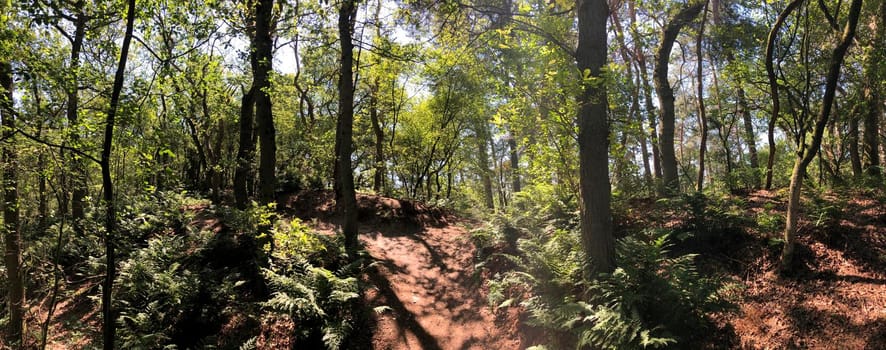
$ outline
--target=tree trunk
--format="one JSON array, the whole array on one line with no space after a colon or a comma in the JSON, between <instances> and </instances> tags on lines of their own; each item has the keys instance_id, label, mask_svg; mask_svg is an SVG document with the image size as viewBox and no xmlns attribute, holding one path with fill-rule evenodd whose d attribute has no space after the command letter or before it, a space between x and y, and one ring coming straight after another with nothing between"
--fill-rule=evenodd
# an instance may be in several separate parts
<instances>
[{"instance_id":1,"label":"tree trunk","mask_svg":"<svg viewBox=\"0 0 886 350\"><path fill-rule=\"evenodd\" d=\"M384 184L385 163L384 154L384 132L380 120L378 106L378 90L379 82L376 78L370 92L369 101L369 107L370 119L375 137L375 145L373 187L373 191L378 194L382 192L382 188Z\"/></svg>"},{"instance_id":2,"label":"tree trunk","mask_svg":"<svg viewBox=\"0 0 886 350\"><path fill-rule=\"evenodd\" d=\"M480 175L483 186L485 204L488 209L495 209L492 184L492 180L489 167L489 155L487 145L489 141L489 133L485 121L481 121L477 131L478 161Z\"/></svg>"},{"instance_id":3,"label":"tree trunk","mask_svg":"<svg viewBox=\"0 0 886 350\"><path fill-rule=\"evenodd\" d=\"M254 170L253 165L255 149L255 145L253 141L254 123L254 95L255 87L243 92L241 103L239 126L239 148L237 153L235 174L233 179L235 203L239 209L244 209L247 207L249 182L254 176Z\"/></svg>"},{"instance_id":4,"label":"tree trunk","mask_svg":"<svg viewBox=\"0 0 886 350\"><path fill-rule=\"evenodd\" d=\"M862 0L853 0L850 7L848 20L839 44L834 48L828 67L823 100L814 127L811 142L807 148L801 142L791 179L789 199L787 208L784 238L785 242L781 257L780 270L784 272L790 271L794 255L795 238L797 230L802 182L808 166L816 156L821 145L824 130L828 122L835 96L837 83L839 79L841 66L844 60L845 55L854 37L861 10Z\"/></svg>"},{"instance_id":5,"label":"tree trunk","mask_svg":"<svg viewBox=\"0 0 886 350\"><path fill-rule=\"evenodd\" d=\"M859 146L859 134L860 136L859 127L859 106L861 105L856 103L849 115L849 127L848 136L850 160L853 176L857 179L861 178L863 171Z\"/></svg>"},{"instance_id":6,"label":"tree trunk","mask_svg":"<svg viewBox=\"0 0 886 350\"><path fill-rule=\"evenodd\" d=\"M640 36L635 29L636 17L636 12L633 7L633 3L629 3L630 11L632 35L636 44L634 54L636 58L639 72L638 73L643 93L645 109L648 120L648 131L652 155L653 164L652 168L655 180L659 182L662 180L661 158L660 154L657 121L657 115L652 96L652 88L649 82L649 76L646 64L647 62L644 52L645 49L642 44L642 40L638 40ZM661 195L663 191L663 188L657 186L656 191Z\"/></svg>"},{"instance_id":7,"label":"tree trunk","mask_svg":"<svg viewBox=\"0 0 886 350\"><path fill-rule=\"evenodd\" d=\"M512 130L509 135L508 141L510 162L511 167L512 187L512 193L516 193L521 191L521 184L519 168L519 156L516 139L513 134Z\"/></svg>"},{"instance_id":8,"label":"tree trunk","mask_svg":"<svg viewBox=\"0 0 886 350\"><path fill-rule=\"evenodd\" d=\"M649 153L646 132L643 127L644 120L639 111L640 107L640 77L634 78L634 73L630 51L625 41L625 34L621 22L616 12L612 12L610 17L616 31L616 37L619 42L619 51L623 60L626 64L627 80L631 82L631 102L628 114L629 121L635 120L639 123L638 142L640 144L643 169L644 183L650 189L654 187L654 183L652 171L650 166ZM632 20L633 22L633 12L631 12Z\"/></svg>"},{"instance_id":9,"label":"tree trunk","mask_svg":"<svg viewBox=\"0 0 886 350\"><path fill-rule=\"evenodd\" d=\"M83 1L75 1L76 10L75 29L71 44L70 66L67 73L70 74L70 81L68 81L66 114L69 125L75 130L71 135L71 140L74 147L80 147L80 131L76 129L79 125L78 109L79 105L79 81L80 55L85 35L86 17L82 12ZM74 230L78 236L82 236L84 232L83 223L85 219L85 199L87 194L86 183L86 173L85 166L79 156L69 151L69 157L71 173L71 214ZM64 211L61 215L68 215Z\"/></svg>"},{"instance_id":10,"label":"tree trunk","mask_svg":"<svg viewBox=\"0 0 886 350\"><path fill-rule=\"evenodd\" d=\"M13 76L11 63L3 60L0 64L0 88L2 92L0 99L0 117L2 117L2 136L5 141L2 146L3 178L3 233L5 265L8 286L7 293L7 308L8 318L5 337L6 344L14 348L21 347L23 340L24 324L23 320L25 296L24 291L24 280L22 274L21 236L19 217L19 205L17 175L17 153L14 139L15 127L15 120L13 108ZM1 14L6 15L5 5Z\"/></svg>"},{"instance_id":11,"label":"tree trunk","mask_svg":"<svg viewBox=\"0 0 886 350\"><path fill-rule=\"evenodd\" d=\"M883 72L882 63L886 56L881 45L886 44L886 1L880 0L874 25L876 31L873 44L872 53L868 55L865 64L865 77L867 88L865 95L867 109L863 123L864 127L864 152L867 160L864 170L874 184L880 184L882 180L882 172L880 159L879 144L880 133L879 121L883 114L883 103L884 85L883 80L886 76Z\"/></svg>"},{"instance_id":12,"label":"tree trunk","mask_svg":"<svg viewBox=\"0 0 886 350\"><path fill-rule=\"evenodd\" d=\"M701 12L707 1L697 1L688 5L669 21L662 33L659 47L655 53L654 84L659 99L661 126L660 146L663 181L664 188L667 194L674 194L679 192L679 186L678 169L674 146L675 121L674 92L668 80L668 67L670 60L670 53L681 29L692 21Z\"/></svg>"},{"instance_id":13,"label":"tree trunk","mask_svg":"<svg viewBox=\"0 0 886 350\"><path fill-rule=\"evenodd\" d=\"M761 186L759 172L759 162L756 144L756 135L753 128L752 118L750 113L746 96L741 81L739 81L736 93L737 93L737 102L738 112L743 122L745 137L749 152L749 158L750 166L753 171L753 183L756 190Z\"/></svg>"},{"instance_id":14,"label":"tree trunk","mask_svg":"<svg viewBox=\"0 0 886 350\"><path fill-rule=\"evenodd\" d=\"M697 99L699 118L699 128L701 133L701 137L699 147L699 166L696 187L697 192L703 192L705 172L705 157L708 134L707 117L704 99L703 58L702 45L706 19L707 17L707 4L704 10L696 43L697 67L696 71L697 79Z\"/></svg>"},{"instance_id":15,"label":"tree trunk","mask_svg":"<svg viewBox=\"0 0 886 350\"><path fill-rule=\"evenodd\" d=\"M605 84L585 83L578 99L579 110L577 115L579 128L578 143L579 150L580 184L581 239L584 250L591 263L585 272L589 278L595 278L598 273L608 273L615 269L615 256L610 204L611 198L611 188L608 171L609 135L609 126L607 112L607 100ZM608 3L604 0L579 0L577 13L578 21L578 45L575 51L579 72L589 72L589 77L602 80L602 68L606 65L607 51L607 35L606 24L609 13Z\"/></svg>"},{"instance_id":16,"label":"tree trunk","mask_svg":"<svg viewBox=\"0 0 886 350\"><path fill-rule=\"evenodd\" d=\"M338 26L341 52L340 63L340 73L338 85L339 91L339 116L336 129L335 179L336 185L336 209L342 221L342 232L344 236L346 249L351 257L355 257L358 245L358 235L356 196L351 163L354 105L353 54L352 34L357 12L356 0L343 0L339 9Z\"/></svg>"},{"instance_id":17,"label":"tree trunk","mask_svg":"<svg viewBox=\"0 0 886 350\"><path fill-rule=\"evenodd\" d=\"M110 161L113 142L113 134L116 115L125 77L125 70L131 41L133 34L135 15L135 0L129 0L127 5L126 30L122 44L120 57L115 75L110 103L105 123L105 132L100 162L101 168L103 188L103 199L105 206L105 236L106 274L102 288L103 349L108 350L114 349L116 325L116 314L112 306L113 285L116 272L115 250L116 212L113 183L111 176L111 165Z\"/></svg>"},{"instance_id":18,"label":"tree trunk","mask_svg":"<svg viewBox=\"0 0 886 350\"><path fill-rule=\"evenodd\" d=\"M275 175L276 165L276 135L272 111L272 104L270 96L270 84L269 75L272 70L273 54L273 40L272 36L273 26L271 22L273 11L273 0L259 0L255 18L256 22L252 48L258 58L253 63L253 84L255 96L255 118L260 146L259 175L259 201L264 204L273 202L275 198L276 179Z\"/></svg>"},{"instance_id":19,"label":"tree trunk","mask_svg":"<svg viewBox=\"0 0 886 350\"><path fill-rule=\"evenodd\" d=\"M780 109L779 88L774 67L774 56L775 42L779 31L789 15L804 2L802 0L792 0L783 11L779 14L768 35L767 40L765 64L773 104L770 119L768 125L768 134L769 152L767 164L765 188L770 191L772 187L773 169L776 154L774 134L775 130L775 126L780 114Z\"/></svg>"}]
</instances>

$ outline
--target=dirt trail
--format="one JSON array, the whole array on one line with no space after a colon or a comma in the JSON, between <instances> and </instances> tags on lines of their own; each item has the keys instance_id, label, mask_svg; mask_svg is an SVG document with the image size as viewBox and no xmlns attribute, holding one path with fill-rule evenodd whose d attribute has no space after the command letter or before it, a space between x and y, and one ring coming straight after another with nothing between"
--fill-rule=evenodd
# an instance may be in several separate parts
<instances>
[{"instance_id":1,"label":"dirt trail","mask_svg":"<svg viewBox=\"0 0 886 350\"><path fill-rule=\"evenodd\" d=\"M386 305L391 308L375 316L375 328L373 332L373 350L421 349L513 349L524 348L512 322L496 322L496 317L492 313L481 290L483 283L473 272L473 259L474 249L464 228L452 224L440 227L421 227L417 228L377 227L362 231L362 239L368 251L377 262L370 270L369 277L374 286L367 291L367 300L371 307Z\"/></svg>"}]
</instances>

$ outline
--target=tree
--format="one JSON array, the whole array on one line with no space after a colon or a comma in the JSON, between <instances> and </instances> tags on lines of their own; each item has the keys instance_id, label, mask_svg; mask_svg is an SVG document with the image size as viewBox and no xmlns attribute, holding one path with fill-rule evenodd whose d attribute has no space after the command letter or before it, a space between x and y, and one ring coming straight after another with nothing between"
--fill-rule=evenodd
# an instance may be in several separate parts
<instances>
[{"instance_id":1,"label":"tree","mask_svg":"<svg viewBox=\"0 0 886 350\"><path fill-rule=\"evenodd\" d=\"M707 1L695 1L689 3L670 19L662 32L659 46L655 53L654 83L659 102L661 126L660 147L664 189L670 194L679 192L678 168L674 146L675 119L674 92L668 80L668 72L671 50L682 28L691 22L701 12Z\"/></svg>"},{"instance_id":2,"label":"tree","mask_svg":"<svg viewBox=\"0 0 886 350\"><path fill-rule=\"evenodd\" d=\"M701 192L704 186L705 168L705 154L707 146L708 129L707 122L707 117L704 99L703 57L703 52L702 48L705 25L707 14L707 4L704 5L704 13L701 21L696 43L697 67L696 71L697 85L697 98L699 122L699 127L701 135L701 139L699 145L699 163L698 174L696 184L696 191Z\"/></svg>"},{"instance_id":3,"label":"tree","mask_svg":"<svg viewBox=\"0 0 886 350\"><path fill-rule=\"evenodd\" d=\"M18 165L16 145L15 141L16 121L13 100L14 92L12 64L6 57L12 57L5 49L12 46L7 42L0 42L4 58L0 60L0 115L3 141L1 158L3 170L3 221L4 259L8 285L7 296L8 323L6 329L5 339L8 345L15 346L21 346L23 341L25 295L24 290L24 280L22 274L22 265L21 236L19 214L20 207L18 191ZM0 6L0 23L5 29L8 24L7 19L12 13L8 2L3 2ZM2 33L3 37L10 33Z\"/></svg>"},{"instance_id":4,"label":"tree","mask_svg":"<svg viewBox=\"0 0 886 350\"><path fill-rule=\"evenodd\" d=\"M784 234L785 241L781 257L780 268L783 273L790 270L794 254L796 234L798 226L800 199L802 184L808 166L819 152L822 141L824 130L828 122L836 93L837 83L840 76L840 70L847 52L854 38L861 11L862 0L853 0L850 6L847 22L844 28L839 42L833 50L831 56L826 77L824 95L816 118L811 141L808 145L801 141L791 176Z\"/></svg>"},{"instance_id":5,"label":"tree","mask_svg":"<svg viewBox=\"0 0 886 350\"><path fill-rule=\"evenodd\" d=\"M118 107L125 77L125 71L130 45L133 35L135 16L135 0L127 0L126 27L121 48L120 56L114 79L111 97L105 122L105 131L100 162L103 190L103 200L105 207L105 235L106 273L102 287L103 349L109 350L114 349L116 326L116 314L113 309L112 303L113 287L116 271L115 249L116 245L116 206L114 194L114 185L111 175L111 157L114 129Z\"/></svg>"},{"instance_id":6,"label":"tree","mask_svg":"<svg viewBox=\"0 0 886 350\"><path fill-rule=\"evenodd\" d=\"M863 140L863 148L865 156L864 171L871 179L873 183L880 183L882 175L880 160L879 144L880 134L879 121L883 113L883 104L884 88L883 79L886 75L882 69L883 60L886 56L882 51L882 46L886 41L886 1L880 0L877 11L878 15L874 15L874 22L872 27L876 30L866 58L864 62L864 89L863 93L865 109L863 120L864 131Z\"/></svg>"},{"instance_id":7,"label":"tree","mask_svg":"<svg viewBox=\"0 0 886 350\"><path fill-rule=\"evenodd\" d=\"M269 75L272 70L273 54L272 22L273 6L273 0L258 0L258 4L255 10L255 32L252 38L251 51L255 51L256 59L252 61L253 73L253 88L255 108L255 119L257 126L260 145L259 184L260 182L259 198L262 203L274 202L275 196L276 179L275 175L276 167L276 134L273 117L270 93L270 84Z\"/></svg>"},{"instance_id":8,"label":"tree","mask_svg":"<svg viewBox=\"0 0 886 350\"><path fill-rule=\"evenodd\" d=\"M792 0L778 16L769 33L767 40L767 44L765 54L765 63L769 84L772 101L771 117L768 123L768 130L769 154L767 163L766 174L765 189L770 190L772 186L773 169L776 155L775 146L775 129L776 123L779 117L781 102L779 96L779 86L776 79L776 75L774 67L774 53L777 36L782 26L790 14L803 3L803 0Z\"/></svg>"},{"instance_id":9,"label":"tree","mask_svg":"<svg viewBox=\"0 0 886 350\"><path fill-rule=\"evenodd\" d=\"M357 207L351 159L353 144L354 96L353 59L353 48L352 35L358 7L355 0L341 0L338 17L338 28L340 47L340 71L338 84L339 96L339 113L336 126L335 149L335 169L334 173L335 183L336 209L342 221L342 230L345 240L345 247L352 257L356 252L358 245Z\"/></svg>"},{"instance_id":10,"label":"tree","mask_svg":"<svg viewBox=\"0 0 886 350\"><path fill-rule=\"evenodd\" d=\"M609 129L605 80L603 70L607 60L607 36L606 25L609 14L608 2L604 0L579 0L577 4L578 30L578 45L575 52L578 69L582 76L583 81L581 93L578 97L579 110L577 116L579 128L578 142L580 171L581 243L591 263L587 272L588 277L595 277L595 273L608 273L615 269L615 257L610 205L611 197L611 190L608 171Z\"/></svg>"}]
</instances>

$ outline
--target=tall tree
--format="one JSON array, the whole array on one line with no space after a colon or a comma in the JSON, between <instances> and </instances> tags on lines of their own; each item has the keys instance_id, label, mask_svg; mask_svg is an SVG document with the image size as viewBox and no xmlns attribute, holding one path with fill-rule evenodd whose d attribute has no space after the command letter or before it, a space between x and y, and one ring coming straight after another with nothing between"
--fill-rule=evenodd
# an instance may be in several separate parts
<instances>
[{"instance_id":1,"label":"tall tree","mask_svg":"<svg viewBox=\"0 0 886 350\"><path fill-rule=\"evenodd\" d=\"M781 257L780 267L781 271L786 272L790 270L794 254L796 234L798 226L800 199L802 184L808 166L819 152L822 141L824 129L828 123L835 96L841 68L846 54L854 38L861 11L862 0L852 0L846 24L839 42L833 50L829 62L821 105L816 118L811 141L808 145L804 142L799 142L797 155L791 177L784 235L784 246Z\"/></svg>"},{"instance_id":2,"label":"tall tree","mask_svg":"<svg viewBox=\"0 0 886 350\"><path fill-rule=\"evenodd\" d=\"M356 252L358 244L358 234L356 196L351 161L353 146L354 95L353 52L354 46L352 40L353 30L358 8L356 0L341 0L338 17L338 27L340 47L340 72L338 84L339 96L339 113L336 127L335 148L335 168L334 175L335 179L336 209L339 214L347 251L352 255Z\"/></svg>"},{"instance_id":3,"label":"tall tree","mask_svg":"<svg viewBox=\"0 0 886 350\"><path fill-rule=\"evenodd\" d=\"M136 0L127 0L126 27L122 43L121 51L113 83L111 96L105 123L105 131L100 162L103 190L103 199L105 207L105 235L106 273L102 288L103 349L108 350L114 349L116 326L116 315L112 306L113 285L116 272L115 250L116 242L116 207L111 169L111 155L113 143L113 135L118 107L125 77L125 71L130 45L133 35Z\"/></svg>"},{"instance_id":4,"label":"tall tree","mask_svg":"<svg viewBox=\"0 0 886 350\"><path fill-rule=\"evenodd\" d=\"M251 50L255 52L256 59L252 61L253 67L253 90L255 102L255 117L260 145L259 176L259 198L262 203L269 203L275 200L276 179L275 175L276 165L276 133L274 124L270 94L270 84L269 75L272 70L273 52L272 24L273 0L259 0L255 12L255 32L253 37Z\"/></svg>"},{"instance_id":5,"label":"tall tree","mask_svg":"<svg viewBox=\"0 0 886 350\"><path fill-rule=\"evenodd\" d=\"M79 124L79 84L80 56L86 32L88 18L84 11L84 0L74 1L74 12L71 17L74 24L74 34L65 36L70 39L71 46L69 67L67 71L69 77L66 81L67 98L66 115L70 126L76 128ZM87 194L85 166L79 156L74 153L70 153L71 179L71 212L74 230L79 234L83 233L83 221L85 217L85 199ZM80 132L76 131L71 134L71 141L75 147L79 147ZM63 207L63 213L66 214L67 209Z\"/></svg>"},{"instance_id":6,"label":"tall tree","mask_svg":"<svg viewBox=\"0 0 886 350\"><path fill-rule=\"evenodd\" d=\"M1 158L3 170L3 223L4 257L7 280L7 303L8 321L5 333L6 344L15 347L21 346L23 341L23 323L25 297L22 270L21 237L19 217L18 177L18 165L16 145L13 138L16 129L13 96L14 87L12 65L8 59L13 56L3 51L3 57L0 62L0 115L3 141ZM0 24L5 28L8 24L7 19L12 13L9 2L1 2L0 7ZM0 43L2 50L12 46L7 43Z\"/></svg>"},{"instance_id":7,"label":"tall tree","mask_svg":"<svg viewBox=\"0 0 886 350\"><path fill-rule=\"evenodd\" d=\"M578 69L583 79L582 90L578 98L579 109L577 114L579 130L578 140L580 175L581 242L591 263L590 270L586 271L589 277L596 277L596 273L610 273L615 267L615 257L610 205L611 199L611 188L608 169L609 129L606 88L602 70L607 60L607 32L606 28L609 10L607 0L579 0L577 4L578 32L578 44L575 52Z\"/></svg>"},{"instance_id":8,"label":"tall tree","mask_svg":"<svg viewBox=\"0 0 886 350\"><path fill-rule=\"evenodd\" d=\"M877 13L874 17L872 25L875 31L872 45L864 63L864 94L866 110L863 121L864 130L863 141L863 148L865 156L864 170L866 175L870 176L874 183L880 183L882 174L879 151L880 128L879 127L880 119L883 114L883 107L884 85L883 80L886 76L883 72L882 64L886 56L883 52L882 45L886 44L886 1L881 0L877 9Z\"/></svg>"},{"instance_id":9,"label":"tall tree","mask_svg":"<svg viewBox=\"0 0 886 350\"><path fill-rule=\"evenodd\" d=\"M697 65L696 69L697 87L697 101L699 125L699 131L701 135L699 146L699 165L696 186L696 191L700 192L704 189L705 166L705 154L707 146L708 130L706 108L705 109L704 94L703 59L704 58L702 46L706 20L707 16L707 5L706 3L700 24L696 44Z\"/></svg>"},{"instance_id":10,"label":"tall tree","mask_svg":"<svg viewBox=\"0 0 886 350\"><path fill-rule=\"evenodd\" d=\"M654 84L659 100L661 126L660 147L663 177L663 182L666 192L673 194L679 192L679 182L674 144L675 124L675 101L674 92L668 80L668 71L670 60L670 54L677 37L682 29L698 16L707 1L694 1L689 3L670 19L662 32L660 43L655 53Z\"/></svg>"}]
</instances>

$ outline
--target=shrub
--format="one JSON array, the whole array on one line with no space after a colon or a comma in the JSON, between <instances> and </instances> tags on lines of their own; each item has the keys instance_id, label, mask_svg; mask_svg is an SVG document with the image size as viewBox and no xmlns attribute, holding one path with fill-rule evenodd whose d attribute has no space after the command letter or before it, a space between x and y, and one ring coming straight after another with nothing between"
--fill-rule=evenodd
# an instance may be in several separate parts
<instances>
[{"instance_id":1,"label":"shrub","mask_svg":"<svg viewBox=\"0 0 886 350\"><path fill-rule=\"evenodd\" d=\"M360 298L360 287L357 277L361 272L362 258L348 264L343 244L337 236L333 237L317 235L298 220L288 221L277 221L271 231L271 241L265 248L271 252L272 262L269 268L263 269L263 274L272 292L271 298L262 304L267 309L291 318L296 325L295 344L313 344L319 337L328 349L340 349L346 346L347 338L351 336L354 324L358 321L355 304Z\"/></svg>"},{"instance_id":2,"label":"shrub","mask_svg":"<svg viewBox=\"0 0 886 350\"><path fill-rule=\"evenodd\" d=\"M610 274L603 274L591 282L581 278L583 256L578 250L577 234L568 232L556 232L547 238L520 240L521 256L510 256L519 266L517 270L503 273L490 282L490 303L499 307L507 307L518 303L528 312L530 324L572 335L577 349L587 345L605 349L658 348L691 341L693 334L708 326L706 316L710 313L729 309L732 305L728 298L735 285L724 285L720 279L702 277L692 264L696 255L669 256L668 234L650 233L623 238L618 245L618 268Z\"/></svg>"}]
</instances>

